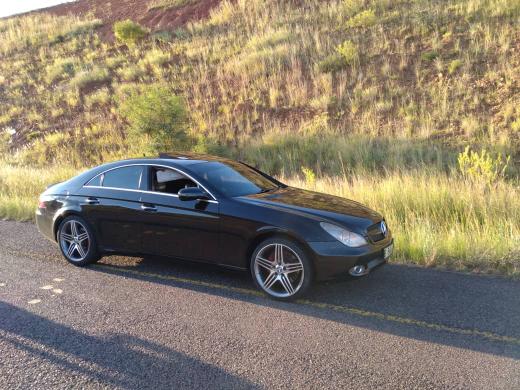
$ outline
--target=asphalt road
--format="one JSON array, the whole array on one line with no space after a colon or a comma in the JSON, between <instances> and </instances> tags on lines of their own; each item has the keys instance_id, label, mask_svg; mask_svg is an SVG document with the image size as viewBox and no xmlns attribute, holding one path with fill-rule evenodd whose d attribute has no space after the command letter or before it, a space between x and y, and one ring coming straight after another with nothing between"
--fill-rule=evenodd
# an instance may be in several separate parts
<instances>
[{"instance_id":1,"label":"asphalt road","mask_svg":"<svg viewBox=\"0 0 520 390\"><path fill-rule=\"evenodd\" d=\"M307 299L293 303L274 302L256 292L247 274L159 259L110 257L94 266L83 269L70 266L62 259L57 247L40 236L31 223L0 222L0 388L123 388L127 389L160 388L325 388L366 389L382 388L419 389L441 388L520 389L520 282L496 277L476 276L388 264L362 280L331 282L317 285Z\"/></svg>"}]
</instances>

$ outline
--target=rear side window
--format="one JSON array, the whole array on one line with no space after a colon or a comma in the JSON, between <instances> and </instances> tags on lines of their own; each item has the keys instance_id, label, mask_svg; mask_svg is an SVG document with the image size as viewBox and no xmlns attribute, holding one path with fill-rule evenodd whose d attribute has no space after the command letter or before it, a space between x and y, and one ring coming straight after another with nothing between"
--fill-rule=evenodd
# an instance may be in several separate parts
<instances>
[{"instance_id":1,"label":"rear side window","mask_svg":"<svg viewBox=\"0 0 520 390\"><path fill-rule=\"evenodd\" d=\"M101 183L103 175L99 175L91 179L87 184L87 186L101 186Z\"/></svg>"},{"instance_id":2,"label":"rear side window","mask_svg":"<svg viewBox=\"0 0 520 390\"><path fill-rule=\"evenodd\" d=\"M115 169L107 172L102 175L101 183L103 187L108 187L124 189L129 189L138 190L140 186L141 179L143 170L143 166L129 166Z\"/></svg>"}]
</instances>

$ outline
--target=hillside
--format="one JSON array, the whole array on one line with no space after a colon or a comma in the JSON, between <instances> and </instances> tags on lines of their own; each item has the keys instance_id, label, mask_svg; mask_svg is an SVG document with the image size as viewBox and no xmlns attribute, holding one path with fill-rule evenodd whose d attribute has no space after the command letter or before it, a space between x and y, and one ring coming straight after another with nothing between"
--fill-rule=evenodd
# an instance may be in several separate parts
<instances>
[{"instance_id":1,"label":"hillside","mask_svg":"<svg viewBox=\"0 0 520 390\"><path fill-rule=\"evenodd\" d=\"M154 83L168 85L186 99L190 134L225 147L243 147L264 137L266 142L276 134L310 137L314 135L359 134L372 138L388 137L453 146L469 143L487 144L508 149L518 142L520 131L519 85L520 65L519 2L515 0L389 1L247 1L229 2L181 0L117 1L81 0L27 16L1 21L0 127L16 131L9 143L11 152L24 144L38 155L47 144L73 145L84 133L112 139L108 152L124 150L125 123L116 104L131 87ZM150 33L134 47L115 42L111 33L113 22L130 18L150 28ZM70 161L76 164L96 162L100 157L82 153L83 161ZM55 160L52 151L45 150L45 160Z\"/></svg>"},{"instance_id":2,"label":"hillside","mask_svg":"<svg viewBox=\"0 0 520 390\"><path fill-rule=\"evenodd\" d=\"M88 17L90 16L102 20L103 24L96 29L96 34L106 41L113 41L114 37L112 29L113 23L121 20L130 19L155 31L167 30L171 31L184 26L188 23L207 18L211 10L220 4L220 0L121 0L109 2L98 0L81 0L48 8L45 12L58 16L66 16L71 15Z\"/></svg>"},{"instance_id":3,"label":"hillside","mask_svg":"<svg viewBox=\"0 0 520 390\"><path fill-rule=\"evenodd\" d=\"M422 264L520 273L518 254L520 235L519 175L520 159L520 0L239 0L235 1L165 0L111 0L81 0L19 17L0 20L0 148L4 167L0 166L0 216L30 219L35 196L44 184L70 176L76 170L112 159L156 153L158 149L187 149L242 158L294 184L354 198L384 212L392 226L396 226L397 259ZM136 35L115 39L113 24L129 18L143 27L125 23ZM19 180L21 176L33 178L33 190Z\"/></svg>"}]
</instances>

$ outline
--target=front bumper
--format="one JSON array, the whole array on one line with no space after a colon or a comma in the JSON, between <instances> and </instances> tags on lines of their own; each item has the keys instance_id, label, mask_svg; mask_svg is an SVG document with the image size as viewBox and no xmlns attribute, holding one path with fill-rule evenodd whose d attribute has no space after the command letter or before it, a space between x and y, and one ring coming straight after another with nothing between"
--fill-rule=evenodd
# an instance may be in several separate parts
<instances>
[{"instance_id":1,"label":"front bumper","mask_svg":"<svg viewBox=\"0 0 520 390\"><path fill-rule=\"evenodd\" d=\"M338 276L347 274L350 269L357 265L361 265L366 266L367 270L369 271L384 263L389 259L384 259L384 248L393 244L393 239L389 237L377 243L358 248L351 248L346 246L339 242L310 242L309 245L314 253L316 275L316 279L320 281L324 280L328 280Z\"/></svg>"}]
</instances>

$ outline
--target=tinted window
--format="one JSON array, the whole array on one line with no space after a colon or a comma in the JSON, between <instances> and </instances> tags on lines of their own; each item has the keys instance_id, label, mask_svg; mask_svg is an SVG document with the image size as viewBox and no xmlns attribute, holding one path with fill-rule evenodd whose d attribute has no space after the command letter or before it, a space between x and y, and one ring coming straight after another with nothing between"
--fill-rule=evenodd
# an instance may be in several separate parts
<instances>
[{"instance_id":1,"label":"tinted window","mask_svg":"<svg viewBox=\"0 0 520 390\"><path fill-rule=\"evenodd\" d=\"M224 163L220 162L210 162L206 163L195 164L189 167L213 187L217 189L227 196L231 197L247 195L270 191L278 187L278 185L261 174L241 163L229 162Z\"/></svg>"},{"instance_id":2,"label":"tinted window","mask_svg":"<svg viewBox=\"0 0 520 390\"><path fill-rule=\"evenodd\" d=\"M139 189L139 186L143 168L140 166L130 166L128 167L118 168L105 173L103 176L102 185L104 187L109 187L127 189Z\"/></svg>"},{"instance_id":3,"label":"tinted window","mask_svg":"<svg viewBox=\"0 0 520 390\"><path fill-rule=\"evenodd\" d=\"M189 187L196 187L197 185L190 179L177 171L166 168L154 167L151 169L152 187L152 191L165 193L172 194L177 194L179 190Z\"/></svg>"},{"instance_id":4,"label":"tinted window","mask_svg":"<svg viewBox=\"0 0 520 390\"><path fill-rule=\"evenodd\" d=\"M86 184L89 186L101 186L101 183L102 175L98 175L92 179Z\"/></svg>"}]
</instances>

